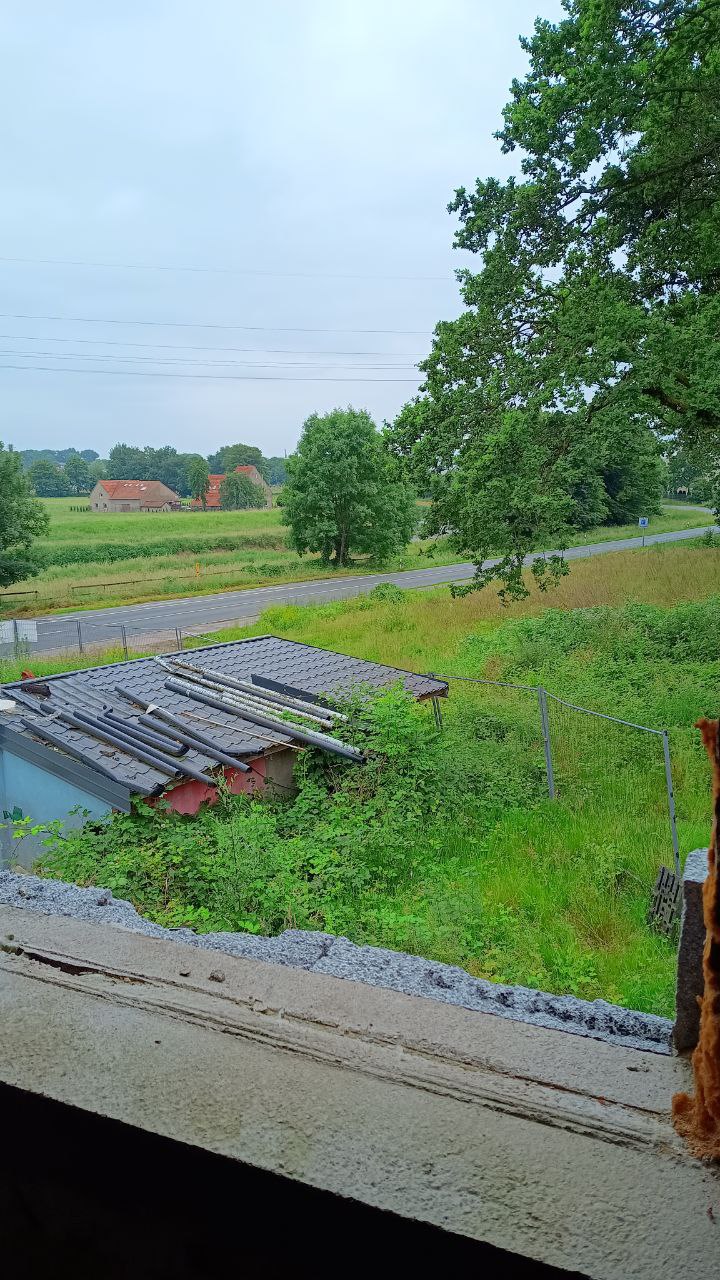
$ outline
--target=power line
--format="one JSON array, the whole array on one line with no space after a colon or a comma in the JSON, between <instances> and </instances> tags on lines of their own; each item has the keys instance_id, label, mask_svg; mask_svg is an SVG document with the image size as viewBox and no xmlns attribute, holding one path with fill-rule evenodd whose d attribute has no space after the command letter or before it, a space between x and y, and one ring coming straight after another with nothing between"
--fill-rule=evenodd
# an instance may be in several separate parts
<instances>
[{"instance_id":1,"label":"power line","mask_svg":"<svg viewBox=\"0 0 720 1280\"><path fill-rule=\"evenodd\" d=\"M223 352L243 354L272 354L358 356L391 356L414 360L425 359L424 353L414 353L387 351L347 351L325 350L256 348L218 347L189 344L145 343L99 339L89 339L32 335L0 334L0 340L27 341L39 341L57 343L77 343L83 345L93 345L131 347L158 350L177 350Z\"/></svg>"},{"instance_id":2,"label":"power line","mask_svg":"<svg viewBox=\"0 0 720 1280\"><path fill-rule=\"evenodd\" d=\"M89 361L110 361L167 365L198 366L218 365L248 368L297 368L313 370L331 369L338 368L352 371L356 366L346 363L326 365L302 362L211 360L184 358L164 358L129 354L68 352L58 353L47 351L35 351L29 352L12 349L0 349L0 355L15 356L29 360L44 358L50 358L56 361L78 359ZM406 363L402 364L369 365L357 366L357 372L371 371L394 370L409 371L415 366Z\"/></svg>"},{"instance_id":3,"label":"power line","mask_svg":"<svg viewBox=\"0 0 720 1280\"><path fill-rule=\"evenodd\" d=\"M245 275L243 276L312 279L379 280L412 281L436 281L450 282L454 278L450 275L426 275L416 274L400 275L376 273L352 273L281 271L227 266L209 267L190 265L167 265L148 263L104 262L47 258L17 257L0 255L0 262L15 264L66 266L100 269L117 269L139 271L154 271L176 273Z\"/></svg>"},{"instance_id":4,"label":"power line","mask_svg":"<svg viewBox=\"0 0 720 1280\"><path fill-rule=\"evenodd\" d=\"M23 320L118 325L152 327L165 327L189 329L208 329L230 331L320 333L413 335L428 337L433 335L428 331L386 329L347 329L244 325L234 325L200 322L196 323L182 322L160 322L153 320L135 320L70 316L0 313L0 318L10 318L16 320Z\"/></svg>"},{"instance_id":5,"label":"power line","mask_svg":"<svg viewBox=\"0 0 720 1280\"><path fill-rule=\"evenodd\" d=\"M0 369L13 369L27 372L43 371L57 373L73 373L77 374L152 378L221 380L242 381L305 382L326 382L381 383L408 383L417 384L420 378L307 377L298 377L294 375L285 378L274 375L233 375L229 374L173 373L146 371L107 369L77 369L59 366L25 365L17 365L9 363L0 363Z\"/></svg>"}]
</instances>

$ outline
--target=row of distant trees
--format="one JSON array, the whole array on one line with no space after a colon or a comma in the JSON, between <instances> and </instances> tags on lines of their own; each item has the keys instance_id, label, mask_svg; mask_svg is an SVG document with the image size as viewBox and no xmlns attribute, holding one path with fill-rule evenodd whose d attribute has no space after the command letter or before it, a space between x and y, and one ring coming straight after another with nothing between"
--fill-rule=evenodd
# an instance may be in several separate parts
<instances>
[{"instance_id":1,"label":"row of distant trees","mask_svg":"<svg viewBox=\"0 0 720 1280\"><path fill-rule=\"evenodd\" d=\"M254 465L270 485L282 485L286 477L286 460L279 457L265 458L259 448L241 443L228 445L206 458L197 453L181 453L171 446L141 448L119 442L110 452L107 459L103 459L93 450L78 451L73 449L20 451L18 456L36 495L40 497L56 497L79 496L88 494L98 480L103 478L153 480L160 481L183 497L201 497L208 474L227 474L239 465Z\"/></svg>"}]
</instances>

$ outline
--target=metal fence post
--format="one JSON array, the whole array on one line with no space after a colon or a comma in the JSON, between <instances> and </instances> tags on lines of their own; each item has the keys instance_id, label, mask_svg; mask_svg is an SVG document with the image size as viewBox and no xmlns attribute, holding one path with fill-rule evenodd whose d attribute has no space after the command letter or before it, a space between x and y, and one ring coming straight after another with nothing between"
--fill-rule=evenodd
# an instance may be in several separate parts
<instances>
[{"instance_id":1,"label":"metal fence post","mask_svg":"<svg viewBox=\"0 0 720 1280\"><path fill-rule=\"evenodd\" d=\"M13 619L13 640L14 656L17 657L19 650L19 635L17 619Z\"/></svg>"},{"instance_id":2,"label":"metal fence post","mask_svg":"<svg viewBox=\"0 0 720 1280\"><path fill-rule=\"evenodd\" d=\"M663 729L662 733L666 783L668 800L668 806L676 876L679 881L681 874L678 837L677 832L675 806L668 731Z\"/></svg>"},{"instance_id":3,"label":"metal fence post","mask_svg":"<svg viewBox=\"0 0 720 1280\"><path fill-rule=\"evenodd\" d=\"M84 654L82 639L81 624L78 619L77 624L78 645L80 654Z\"/></svg>"},{"instance_id":4,"label":"metal fence post","mask_svg":"<svg viewBox=\"0 0 720 1280\"><path fill-rule=\"evenodd\" d=\"M121 629L122 642L124 653L125 659L129 658L128 657L128 652L127 641L126 628L122 624Z\"/></svg>"},{"instance_id":5,"label":"metal fence post","mask_svg":"<svg viewBox=\"0 0 720 1280\"><path fill-rule=\"evenodd\" d=\"M542 687L538 687L537 691L544 750L549 798L555 799L555 785L550 735L549 721L546 690Z\"/></svg>"},{"instance_id":6,"label":"metal fence post","mask_svg":"<svg viewBox=\"0 0 720 1280\"><path fill-rule=\"evenodd\" d=\"M177 651L182 649L182 635L180 629L176 627L175 629L176 647Z\"/></svg>"}]
</instances>

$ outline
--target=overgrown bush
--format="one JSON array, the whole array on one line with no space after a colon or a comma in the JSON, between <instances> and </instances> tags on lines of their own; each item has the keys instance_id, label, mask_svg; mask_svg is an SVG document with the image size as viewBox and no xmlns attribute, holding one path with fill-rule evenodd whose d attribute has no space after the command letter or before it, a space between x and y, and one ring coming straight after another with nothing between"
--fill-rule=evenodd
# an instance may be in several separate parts
<instances>
[{"instance_id":1,"label":"overgrown bush","mask_svg":"<svg viewBox=\"0 0 720 1280\"><path fill-rule=\"evenodd\" d=\"M288 926L348 933L358 940L406 947L413 944L413 920L390 904L393 896L408 885L439 882L447 872L441 841L461 785L467 820L483 813L490 819L507 802L531 803L538 792L539 773L533 761L519 768L505 745L491 737L471 761L452 751L460 742L439 737L431 713L398 688L369 696L359 690L349 707L350 719L342 732L367 754L363 767L315 751L300 752L296 765L297 795L289 801L221 794L217 806L204 808L192 819L175 814L162 804L137 803L133 813L87 823L80 831L50 831L40 873L83 884L98 883L131 900L142 914L165 925L275 933Z\"/></svg>"}]
</instances>

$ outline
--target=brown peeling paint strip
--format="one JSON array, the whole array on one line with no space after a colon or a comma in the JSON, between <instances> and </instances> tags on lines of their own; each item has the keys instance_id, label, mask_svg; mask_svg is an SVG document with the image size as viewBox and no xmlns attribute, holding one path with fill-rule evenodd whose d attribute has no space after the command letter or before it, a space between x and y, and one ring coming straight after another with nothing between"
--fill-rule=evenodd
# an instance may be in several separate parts
<instances>
[{"instance_id":1,"label":"brown peeling paint strip","mask_svg":"<svg viewBox=\"0 0 720 1280\"><path fill-rule=\"evenodd\" d=\"M115 981L143 984L149 981L142 976L130 974L98 966L69 957L23 945L5 942L0 944L0 952L25 959L38 964L47 966L73 977L89 975L99 975L111 977Z\"/></svg>"},{"instance_id":2,"label":"brown peeling paint strip","mask_svg":"<svg viewBox=\"0 0 720 1280\"><path fill-rule=\"evenodd\" d=\"M706 934L703 956L704 991L700 1002L701 1012L699 1040L692 1059L695 1090L694 1097L682 1092L673 1097L673 1118L676 1129L685 1137L692 1152L699 1157L720 1160L720 876L718 872L718 841L720 830L720 721L701 720L698 724L713 770L713 824L708 856L708 874L703 887L703 912Z\"/></svg>"}]
</instances>

